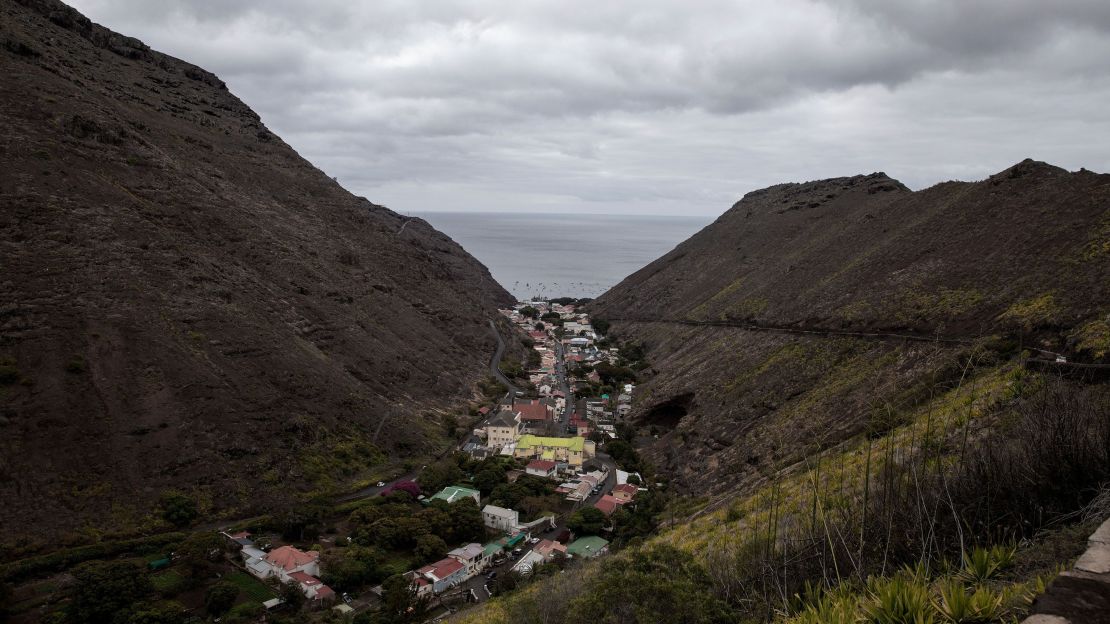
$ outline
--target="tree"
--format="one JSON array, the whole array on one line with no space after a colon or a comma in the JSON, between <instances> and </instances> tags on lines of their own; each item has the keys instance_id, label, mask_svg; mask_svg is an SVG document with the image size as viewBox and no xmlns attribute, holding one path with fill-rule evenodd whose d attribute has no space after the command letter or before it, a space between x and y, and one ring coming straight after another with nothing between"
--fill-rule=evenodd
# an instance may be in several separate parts
<instances>
[{"instance_id":1,"label":"tree","mask_svg":"<svg viewBox=\"0 0 1110 624\"><path fill-rule=\"evenodd\" d=\"M485 540L486 534L485 527L480 509L472 498L466 497L450 505L449 511L453 526L451 543L478 541Z\"/></svg>"},{"instance_id":2,"label":"tree","mask_svg":"<svg viewBox=\"0 0 1110 624\"><path fill-rule=\"evenodd\" d=\"M163 519L174 526L180 528L188 527L199 515L196 502L193 498L177 490L170 490L162 494L160 501Z\"/></svg>"},{"instance_id":3,"label":"tree","mask_svg":"<svg viewBox=\"0 0 1110 624\"><path fill-rule=\"evenodd\" d=\"M599 335L603 335L607 334L611 324L607 320L595 318L591 320L591 324L593 328Z\"/></svg>"},{"instance_id":4,"label":"tree","mask_svg":"<svg viewBox=\"0 0 1110 624\"><path fill-rule=\"evenodd\" d=\"M690 554L670 546L657 546L649 550L637 550L629 556L607 558L593 583L569 605L570 622L596 622L600 624L628 624L655 622L684 622L694 624L715 624L735 621L734 615L723 602L714 595L708 574Z\"/></svg>"},{"instance_id":5,"label":"tree","mask_svg":"<svg viewBox=\"0 0 1110 624\"><path fill-rule=\"evenodd\" d=\"M535 319L539 317L539 311L535 308L531 306L525 306L520 310L520 314L525 317L532 319Z\"/></svg>"},{"instance_id":6,"label":"tree","mask_svg":"<svg viewBox=\"0 0 1110 624\"><path fill-rule=\"evenodd\" d=\"M121 614L128 614L133 606L145 599L152 593L152 587L144 570L134 563L123 561L91 561L80 564L73 569L75 584L69 615L72 621L83 624L108 624Z\"/></svg>"},{"instance_id":7,"label":"tree","mask_svg":"<svg viewBox=\"0 0 1110 624\"><path fill-rule=\"evenodd\" d=\"M213 616L217 616L221 615L229 610L238 596L239 590L237 586L232 583L226 581L222 581L209 588L205 595L205 606L208 613Z\"/></svg>"},{"instance_id":8,"label":"tree","mask_svg":"<svg viewBox=\"0 0 1110 624\"><path fill-rule=\"evenodd\" d=\"M126 624L181 624L185 622L186 608L177 602L160 602L158 603L137 605L129 617L125 620Z\"/></svg>"},{"instance_id":9,"label":"tree","mask_svg":"<svg viewBox=\"0 0 1110 624\"><path fill-rule=\"evenodd\" d=\"M382 583L382 605L377 617L366 619L360 618L359 622L367 621L376 624L402 624L423 621L426 610L426 604L424 600L418 598L410 582L401 575L392 575Z\"/></svg>"},{"instance_id":10,"label":"tree","mask_svg":"<svg viewBox=\"0 0 1110 624\"><path fill-rule=\"evenodd\" d=\"M463 480L464 476L460 468L453 460L441 460L430 465L421 472L419 478L420 487L426 495L432 495L447 486Z\"/></svg>"},{"instance_id":11,"label":"tree","mask_svg":"<svg viewBox=\"0 0 1110 624\"><path fill-rule=\"evenodd\" d=\"M375 580L379 573L380 552L374 548L357 545L353 545L343 549L338 549L328 552L321 567L323 581L334 589L341 591L347 591L355 589L366 583Z\"/></svg>"},{"instance_id":12,"label":"tree","mask_svg":"<svg viewBox=\"0 0 1110 624\"><path fill-rule=\"evenodd\" d=\"M282 582L275 577L271 577L279 598L294 612L300 611L307 599L298 585L293 582L286 583Z\"/></svg>"},{"instance_id":13,"label":"tree","mask_svg":"<svg viewBox=\"0 0 1110 624\"><path fill-rule=\"evenodd\" d=\"M414 550L414 554L417 560L424 563L437 560L445 555L448 549L445 541L438 535L423 535L417 538Z\"/></svg>"},{"instance_id":14,"label":"tree","mask_svg":"<svg viewBox=\"0 0 1110 624\"><path fill-rule=\"evenodd\" d=\"M479 489L483 495L489 495L493 489L505 481L505 470L495 465L484 466L474 477L473 483L477 489Z\"/></svg>"},{"instance_id":15,"label":"tree","mask_svg":"<svg viewBox=\"0 0 1110 624\"><path fill-rule=\"evenodd\" d=\"M194 586L202 580L212 575L212 564L218 561L222 558L225 546L224 538L214 532L198 532L190 535L178 545L175 551L180 562L187 572L186 576L190 586Z\"/></svg>"},{"instance_id":16,"label":"tree","mask_svg":"<svg viewBox=\"0 0 1110 624\"><path fill-rule=\"evenodd\" d=\"M604 527L607 519L603 512L594 507L585 507L573 513L570 517L567 523L568 528L577 535L598 535Z\"/></svg>"},{"instance_id":17,"label":"tree","mask_svg":"<svg viewBox=\"0 0 1110 624\"><path fill-rule=\"evenodd\" d=\"M537 331L543 331L547 328L546 327L543 322L539 322L535 323L534 328Z\"/></svg>"}]
</instances>

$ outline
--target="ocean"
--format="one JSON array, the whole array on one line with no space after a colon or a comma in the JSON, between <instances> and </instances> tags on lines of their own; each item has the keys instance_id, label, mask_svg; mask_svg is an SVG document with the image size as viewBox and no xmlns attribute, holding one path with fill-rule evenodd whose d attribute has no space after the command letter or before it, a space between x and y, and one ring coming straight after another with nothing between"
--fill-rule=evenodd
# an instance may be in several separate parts
<instances>
[{"instance_id":1,"label":"ocean","mask_svg":"<svg viewBox=\"0 0 1110 624\"><path fill-rule=\"evenodd\" d=\"M667 252L712 221L715 216L655 216L633 215L423 212L410 214L426 220L433 226L448 235L489 268L494 278L519 299L537 297L596 297L626 277Z\"/></svg>"}]
</instances>

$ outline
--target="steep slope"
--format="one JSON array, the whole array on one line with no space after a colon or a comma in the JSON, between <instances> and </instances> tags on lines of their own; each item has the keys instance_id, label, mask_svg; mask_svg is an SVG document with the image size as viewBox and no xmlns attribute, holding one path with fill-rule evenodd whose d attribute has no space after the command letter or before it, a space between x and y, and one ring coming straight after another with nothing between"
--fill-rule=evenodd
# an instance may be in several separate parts
<instances>
[{"instance_id":1,"label":"steep slope","mask_svg":"<svg viewBox=\"0 0 1110 624\"><path fill-rule=\"evenodd\" d=\"M1089 359L1104 357L1110 347L1110 176L1083 171L1072 173L1028 160L976 184L949 182L914 193L882 174L776 186L749 194L711 225L597 299L590 308L597 317L611 320L618 336L646 344L654 376L641 386L634 419L660 438L643 438L649 457L693 492L721 494L746 490L816 450L833 446L863 431L890 428L919 402L961 381L971 360L981 365L1010 358L1022 348L1039 348Z\"/></svg>"},{"instance_id":2,"label":"steep slope","mask_svg":"<svg viewBox=\"0 0 1110 624\"><path fill-rule=\"evenodd\" d=\"M405 217L350 194L274 135L216 76L89 22L73 9L53 0L0 1L0 297L0 500L0 526L8 536L136 525L166 488L184 489L218 508L246 508L270 495L288 499L295 490L339 485L348 474L390 456L413 456L433 450L440 427L428 414L470 396L495 346L488 322L511 297L475 259L424 221Z\"/></svg>"}]
</instances>

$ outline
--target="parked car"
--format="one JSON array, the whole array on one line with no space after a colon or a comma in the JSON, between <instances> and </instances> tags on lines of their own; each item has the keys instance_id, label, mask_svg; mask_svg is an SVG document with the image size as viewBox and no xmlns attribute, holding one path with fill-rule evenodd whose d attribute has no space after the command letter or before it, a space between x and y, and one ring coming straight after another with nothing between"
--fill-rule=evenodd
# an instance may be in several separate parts
<instances>
[{"instance_id":1,"label":"parked car","mask_svg":"<svg viewBox=\"0 0 1110 624\"><path fill-rule=\"evenodd\" d=\"M383 481L379 481L376 486L377 487L382 488L380 487L385 487L386 483Z\"/></svg>"},{"instance_id":2,"label":"parked car","mask_svg":"<svg viewBox=\"0 0 1110 624\"><path fill-rule=\"evenodd\" d=\"M541 541L539 537L532 537L527 541L531 544L536 544L540 542Z\"/></svg>"},{"instance_id":3,"label":"parked car","mask_svg":"<svg viewBox=\"0 0 1110 624\"><path fill-rule=\"evenodd\" d=\"M492 580L496 578L497 577L497 573L496 571L492 571L485 575L487 580Z\"/></svg>"}]
</instances>

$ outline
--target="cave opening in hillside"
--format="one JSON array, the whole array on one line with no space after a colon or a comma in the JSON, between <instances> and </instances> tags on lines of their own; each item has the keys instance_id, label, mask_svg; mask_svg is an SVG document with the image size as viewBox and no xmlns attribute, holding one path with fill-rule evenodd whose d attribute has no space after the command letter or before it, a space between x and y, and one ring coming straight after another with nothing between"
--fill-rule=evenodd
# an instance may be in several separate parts
<instances>
[{"instance_id":1,"label":"cave opening in hillside","mask_svg":"<svg viewBox=\"0 0 1110 624\"><path fill-rule=\"evenodd\" d=\"M694 393L684 393L657 404L648 409L642 419L644 425L672 429L676 428L683 417L687 415L694 401Z\"/></svg>"}]
</instances>

